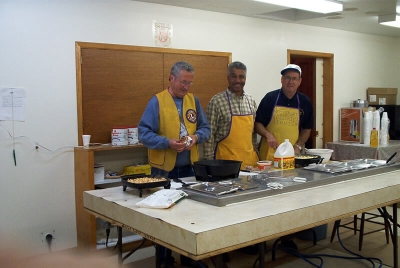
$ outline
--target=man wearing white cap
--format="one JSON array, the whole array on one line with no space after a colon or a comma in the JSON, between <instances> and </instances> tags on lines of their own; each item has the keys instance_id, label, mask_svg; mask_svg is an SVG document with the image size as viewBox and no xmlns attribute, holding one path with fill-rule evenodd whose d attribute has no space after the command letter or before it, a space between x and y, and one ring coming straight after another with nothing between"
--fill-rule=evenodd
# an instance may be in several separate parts
<instances>
[{"instance_id":1,"label":"man wearing white cap","mask_svg":"<svg viewBox=\"0 0 400 268\"><path fill-rule=\"evenodd\" d=\"M305 95L297 91L302 81L301 76L302 72L300 66L293 64L288 64L281 72L281 88L267 93L261 101L256 113L255 126L255 130L262 137L259 152L260 160L274 160L274 154L278 146L287 138L292 143L295 153L300 153L300 151L308 139L314 123L313 107L309 98Z\"/></svg>"}]
</instances>

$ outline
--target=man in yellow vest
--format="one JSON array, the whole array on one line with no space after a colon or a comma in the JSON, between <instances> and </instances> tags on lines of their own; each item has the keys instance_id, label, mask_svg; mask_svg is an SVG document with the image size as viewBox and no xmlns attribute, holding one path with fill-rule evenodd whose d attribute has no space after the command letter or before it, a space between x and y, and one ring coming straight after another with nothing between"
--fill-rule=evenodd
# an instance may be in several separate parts
<instances>
[{"instance_id":1,"label":"man in yellow vest","mask_svg":"<svg viewBox=\"0 0 400 268\"><path fill-rule=\"evenodd\" d=\"M297 155L304 146L310 135L314 120L313 107L309 98L305 95L297 91L302 81L301 76L302 72L300 67L294 64L290 64L281 71L281 88L267 93L260 103L256 114L255 125L255 130L261 137L259 153L260 160L274 160L274 154L278 146L287 138L292 144Z\"/></svg>"},{"instance_id":2,"label":"man in yellow vest","mask_svg":"<svg viewBox=\"0 0 400 268\"><path fill-rule=\"evenodd\" d=\"M171 179L194 176L192 164L199 159L198 144L203 143L210 137L210 127L204 112L198 98L191 93L188 93L190 87L193 83L194 75L194 69L188 62L176 62L171 69L169 77L170 84L168 88L157 94L150 99L138 125L138 133L139 141L145 145L148 149L148 157L149 163L152 167L152 176L158 176L167 177ZM173 258L170 250L160 247L158 258L162 263L163 267L173 267ZM200 262L195 262L185 256L181 256L181 263L185 266L202 267ZM189 137L188 140L182 141L184 137Z\"/></svg>"},{"instance_id":3,"label":"man in yellow vest","mask_svg":"<svg viewBox=\"0 0 400 268\"><path fill-rule=\"evenodd\" d=\"M227 77L228 83L228 89L213 96L208 104L206 114L211 127L211 135L209 140L205 142L204 153L204 159L221 159L242 161L241 169L245 169L246 166L255 166L258 160L258 156L256 151L257 143L257 137L254 131L254 120L257 109L257 105L252 96L244 91L247 69L243 63L237 61L229 64Z\"/></svg>"}]
</instances>

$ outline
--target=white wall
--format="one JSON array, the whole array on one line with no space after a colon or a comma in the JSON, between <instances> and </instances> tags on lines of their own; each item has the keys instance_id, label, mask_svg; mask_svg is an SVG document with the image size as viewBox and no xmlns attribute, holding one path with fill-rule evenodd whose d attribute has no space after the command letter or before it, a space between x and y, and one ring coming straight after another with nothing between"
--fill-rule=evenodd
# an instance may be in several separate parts
<instances>
[{"instance_id":1,"label":"white wall","mask_svg":"<svg viewBox=\"0 0 400 268\"><path fill-rule=\"evenodd\" d=\"M173 48L232 52L233 60L241 60L249 67L246 88L259 102L264 94L280 86L280 71L286 64L287 49L334 53L335 90L334 101L335 111L358 98L366 98L366 87L400 87L398 72L400 68L400 39L361 34L230 15L123 0L106 1L96 0L33 1L25 0L2 0L0 4L0 87L21 87L27 90L26 121L14 123L17 165L14 166L12 155L13 143L12 134L13 124L7 120L0 123L0 232L22 238L33 247L22 254L31 255L47 252L45 244L41 243L40 231L56 229L56 241L52 250L58 250L76 246L75 208L74 199L73 146L78 145L77 132L75 58L75 41L95 42L147 46L155 46L151 30L153 21L173 24ZM36 142L49 149L34 150ZM338 129L338 113L335 113L334 130ZM333 134L337 140L338 131Z\"/></svg>"}]
</instances>

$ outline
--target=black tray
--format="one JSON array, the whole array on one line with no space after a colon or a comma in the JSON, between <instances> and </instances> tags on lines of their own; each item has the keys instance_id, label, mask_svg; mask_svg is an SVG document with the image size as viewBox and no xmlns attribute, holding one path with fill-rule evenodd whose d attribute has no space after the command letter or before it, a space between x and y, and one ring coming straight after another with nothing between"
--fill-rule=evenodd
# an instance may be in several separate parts
<instances>
[{"instance_id":1,"label":"black tray","mask_svg":"<svg viewBox=\"0 0 400 268\"><path fill-rule=\"evenodd\" d=\"M302 167L305 167L311 164L320 164L325 159L318 155L299 154L295 155L295 163L296 167L298 165ZM300 158L304 156L308 158Z\"/></svg>"},{"instance_id":2,"label":"black tray","mask_svg":"<svg viewBox=\"0 0 400 268\"><path fill-rule=\"evenodd\" d=\"M128 179L132 179L146 177L151 177L151 176L144 174L133 174L131 175L125 175L121 176L121 183L123 187L123 191L125 191L127 187L129 187L134 188L139 190L139 196L142 197L142 189L159 187L164 186L165 189L169 189L171 185L170 181L167 177L165 181L164 181L145 183L132 183L127 181Z\"/></svg>"}]
</instances>

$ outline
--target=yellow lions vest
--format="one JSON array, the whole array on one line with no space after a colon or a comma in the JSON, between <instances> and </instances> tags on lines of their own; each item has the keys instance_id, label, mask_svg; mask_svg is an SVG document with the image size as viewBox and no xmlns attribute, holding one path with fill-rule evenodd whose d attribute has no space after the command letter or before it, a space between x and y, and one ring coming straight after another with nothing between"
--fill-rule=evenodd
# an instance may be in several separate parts
<instances>
[{"instance_id":1,"label":"yellow lions vest","mask_svg":"<svg viewBox=\"0 0 400 268\"><path fill-rule=\"evenodd\" d=\"M231 124L230 131L226 137L217 144L215 155L215 159L233 160L242 161L241 169L245 169L246 166L255 166L258 160L258 156L253 146L252 139L252 135L254 128L254 121L253 114L245 115L233 115L231 110ZM229 95L228 100L229 102Z\"/></svg>"},{"instance_id":2,"label":"yellow lions vest","mask_svg":"<svg viewBox=\"0 0 400 268\"><path fill-rule=\"evenodd\" d=\"M159 128L158 135L170 138L180 139L180 117L175 103L172 96L169 94L168 89L156 94L159 104ZM155 149L148 149L149 159L149 164L153 167L168 171L171 171L175 166L177 151L168 148L163 150ZM189 93L184 96L183 100L182 115L184 124L190 136L193 135L197 128L197 113L196 109L195 98L193 94ZM198 149L197 144L191 149L190 156L192 163L198 160Z\"/></svg>"},{"instance_id":3,"label":"yellow lions vest","mask_svg":"<svg viewBox=\"0 0 400 268\"><path fill-rule=\"evenodd\" d=\"M266 126L266 130L272 133L277 140L278 141L278 145L284 142L285 139L289 139L289 140L293 145L297 142L299 135L299 121L300 117L299 112L299 108L293 108L275 105L273 113L270 123ZM273 161L276 149L270 148L265 138L262 138L259 152L260 160L268 160ZM279 98L279 94L276 102L276 104ZM300 106L300 104L297 105Z\"/></svg>"}]
</instances>

